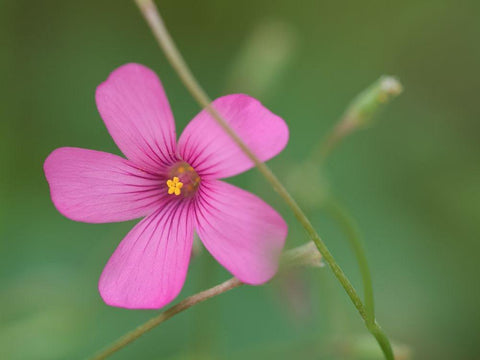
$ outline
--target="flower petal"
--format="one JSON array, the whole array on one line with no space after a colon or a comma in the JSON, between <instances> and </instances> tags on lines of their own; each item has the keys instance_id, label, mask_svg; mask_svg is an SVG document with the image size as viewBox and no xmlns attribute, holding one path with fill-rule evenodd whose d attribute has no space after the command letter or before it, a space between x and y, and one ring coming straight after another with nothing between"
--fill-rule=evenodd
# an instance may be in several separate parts
<instances>
[{"instance_id":1,"label":"flower petal","mask_svg":"<svg viewBox=\"0 0 480 360\"><path fill-rule=\"evenodd\" d=\"M174 119L165 92L159 79L153 71L139 64L126 64L113 71L106 81L99 85L96 92L96 101L99 112L116 144L127 158L140 165L154 169L162 168L172 163L172 158L175 153L175 143L176 139Z\"/></svg>"},{"instance_id":2,"label":"flower petal","mask_svg":"<svg viewBox=\"0 0 480 360\"><path fill-rule=\"evenodd\" d=\"M161 180L155 175L139 169L127 160L112 154L91 150L76 148L58 148L49 155L44 164L45 175L50 186L52 200L58 210L65 216L73 220L94 223L112 222L129 220L147 215L159 207L166 190L160 187Z\"/></svg>"},{"instance_id":3,"label":"flower petal","mask_svg":"<svg viewBox=\"0 0 480 360\"><path fill-rule=\"evenodd\" d=\"M184 283L190 258L193 239L193 228L192 203L179 201L173 197L164 208L150 215L135 226L122 241L113 254L104 269L99 281L99 290L103 299L108 305L134 309L155 309L166 305L178 295Z\"/></svg>"},{"instance_id":4,"label":"flower petal","mask_svg":"<svg viewBox=\"0 0 480 360\"><path fill-rule=\"evenodd\" d=\"M202 242L212 255L228 270L236 277L243 282L254 285L263 283L269 280L277 271L279 256L284 245L287 232L287 225L278 213L261 199L250 193L234 186L218 180L203 181L199 189L199 196L196 209L196 229Z\"/></svg>"},{"instance_id":5,"label":"flower petal","mask_svg":"<svg viewBox=\"0 0 480 360\"><path fill-rule=\"evenodd\" d=\"M203 110L187 126L179 139L178 148L181 157L193 167L202 178L225 178L245 171L253 167L253 163L242 151L207 112ZM216 99L212 104L252 151L263 161L270 159L279 153L287 145L289 133L287 125L282 119L271 112L258 101L246 95L234 94Z\"/></svg>"}]
</instances>

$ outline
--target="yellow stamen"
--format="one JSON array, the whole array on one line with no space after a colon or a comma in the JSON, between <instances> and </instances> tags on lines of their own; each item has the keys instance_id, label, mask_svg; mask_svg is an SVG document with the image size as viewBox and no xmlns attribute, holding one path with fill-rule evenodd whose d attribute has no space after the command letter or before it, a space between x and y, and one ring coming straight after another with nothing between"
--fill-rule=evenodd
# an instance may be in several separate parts
<instances>
[{"instance_id":1,"label":"yellow stamen","mask_svg":"<svg viewBox=\"0 0 480 360\"><path fill-rule=\"evenodd\" d=\"M181 194L181 188L183 187L183 183L181 182L180 181L178 177L173 177L173 179L167 180L166 185L167 183L168 189L168 194L174 194L177 196Z\"/></svg>"}]
</instances>

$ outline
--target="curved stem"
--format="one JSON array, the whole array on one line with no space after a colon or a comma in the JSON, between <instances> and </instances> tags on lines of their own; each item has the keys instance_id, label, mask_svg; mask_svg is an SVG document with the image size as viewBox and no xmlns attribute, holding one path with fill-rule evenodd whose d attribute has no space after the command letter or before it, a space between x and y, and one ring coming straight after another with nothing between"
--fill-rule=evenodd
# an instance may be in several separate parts
<instances>
[{"instance_id":1,"label":"curved stem","mask_svg":"<svg viewBox=\"0 0 480 360\"><path fill-rule=\"evenodd\" d=\"M367 315L363 303L350 282L302 210L268 166L261 161L248 147L228 124L225 120L211 105L211 101L194 77L177 48L167 29L161 17L155 4L152 0L135 0L141 12L145 18L159 44L173 68L175 69L181 80L200 106L206 109L223 129L241 149L254 163L260 172L279 194L291 209L297 219L304 228L317 247L348 295L363 319L367 323ZM394 358L391 350L385 352L385 357L390 360Z\"/></svg>"},{"instance_id":2,"label":"curved stem","mask_svg":"<svg viewBox=\"0 0 480 360\"><path fill-rule=\"evenodd\" d=\"M92 357L91 360L103 360L132 342L144 334L177 314L186 310L191 307L208 299L226 292L244 284L234 277L224 282L211 288L198 293L189 297L149 320L132 331L123 336L109 346Z\"/></svg>"},{"instance_id":3,"label":"curved stem","mask_svg":"<svg viewBox=\"0 0 480 360\"><path fill-rule=\"evenodd\" d=\"M327 209L331 215L341 226L345 232L350 243L354 250L355 255L357 259L361 274L364 288L364 295L365 307L367 315L366 325L369 330L376 339L385 354L393 351L386 335L376 321L375 316L374 299L372 282L371 278L371 274L358 227L354 221L340 204L334 200L330 200L327 204Z\"/></svg>"},{"instance_id":4,"label":"curved stem","mask_svg":"<svg viewBox=\"0 0 480 360\"><path fill-rule=\"evenodd\" d=\"M394 356L391 344L386 334L380 326L375 320L372 324L368 325L367 326L367 327L370 332L375 338L380 346L386 358L389 359L394 360Z\"/></svg>"},{"instance_id":5,"label":"curved stem","mask_svg":"<svg viewBox=\"0 0 480 360\"><path fill-rule=\"evenodd\" d=\"M373 289L370 270L358 228L356 224L346 211L338 202L332 200L327 203L326 209L330 214L339 224L341 228L345 233L354 251L360 269L364 290L364 300L366 312L367 312L368 324L372 325L375 321L374 298Z\"/></svg>"}]
</instances>

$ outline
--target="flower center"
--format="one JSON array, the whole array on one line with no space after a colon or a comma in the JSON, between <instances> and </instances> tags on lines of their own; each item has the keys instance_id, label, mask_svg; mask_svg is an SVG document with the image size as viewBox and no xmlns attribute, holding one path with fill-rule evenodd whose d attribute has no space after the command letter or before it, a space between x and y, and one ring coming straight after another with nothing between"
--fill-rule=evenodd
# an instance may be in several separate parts
<instances>
[{"instance_id":1,"label":"flower center","mask_svg":"<svg viewBox=\"0 0 480 360\"><path fill-rule=\"evenodd\" d=\"M177 195L177 196L181 194L181 188L183 187L183 183L181 182L180 181L178 177L173 177L173 179L169 180L167 180L168 192L168 194L173 194Z\"/></svg>"},{"instance_id":2,"label":"flower center","mask_svg":"<svg viewBox=\"0 0 480 360\"><path fill-rule=\"evenodd\" d=\"M168 172L169 180L165 181L168 188L168 194L177 196L182 195L185 197L190 197L194 195L200 183L200 178L192 166L185 162L180 162L173 166Z\"/></svg>"}]
</instances>

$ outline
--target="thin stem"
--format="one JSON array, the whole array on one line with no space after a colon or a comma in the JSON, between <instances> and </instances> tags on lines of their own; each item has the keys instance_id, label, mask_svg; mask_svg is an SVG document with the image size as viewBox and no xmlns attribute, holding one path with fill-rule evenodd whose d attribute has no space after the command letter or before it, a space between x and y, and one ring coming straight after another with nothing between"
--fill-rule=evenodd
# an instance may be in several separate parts
<instances>
[{"instance_id":1,"label":"thin stem","mask_svg":"<svg viewBox=\"0 0 480 360\"><path fill-rule=\"evenodd\" d=\"M372 324L367 324L367 327L370 333L374 336L381 348L385 356L388 360L394 360L394 356L391 344L386 334L377 322L376 321Z\"/></svg>"},{"instance_id":2,"label":"thin stem","mask_svg":"<svg viewBox=\"0 0 480 360\"><path fill-rule=\"evenodd\" d=\"M327 204L327 209L331 215L341 226L345 232L350 243L354 250L355 255L357 259L362 277L362 281L364 288L364 294L365 308L367 315L366 325L369 330L374 336L384 352L384 353L393 351L386 335L378 324L375 319L374 296L370 270L364 248L358 228L355 222L344 208L336 201L330 200Z\"/></svg>"},{"instance_id":3,"label":"thin stem","mask_svg":"<svg viewBox=\"0 0 480 360\"><path fill-rule=\"evenodd\" d=\"M152 318L132 331L121 337L103 350L91 358L91 360L98 360L105 359L127 345L131 343L144 334L179 313L193 306L206 300L224 293L232 289L244 284L236 278L232 278L224 282L209 289L202 291L187 298L178 303L167 310ZM320 255L315 248L312 247L312 242L306 244L284 252L281 258L281 269L284 270L296 266L318 266L320 260Z\"/></svg>"},{"instance_id":4,"label":"thin stem","mask_svg":"<svg viewBox=\"0 0 480 360\"><path fill-rule=\"evenodd\" d=\"M313 151L311 160L322 164L335 147L346 137L355 131L366 127L371 124L376 114L384 107L386 103L400 94L403 90L401 83L395 78L391 76L382 76L367 88L360 93L352 100L342 118Z\"/></svg>"},{"instance_id":5,"label":"thin stem","mask_svg":"<svg viewBox=\"0 0 480 360\"><path fill-rule=\"evenodd\" d=\"M187 298L178 303L167 310L152 318L132 331L121 337L109 346L92 357L91 360L103 360L137 339L144 334L177 314L186 310L191 307L208 299L226 292L244 284L234 277L224 282L211 288L198 293Z\"/></svg>"},{"instance_id":6,"label":"thin stem","mask_svg":"<svg viewBox=\"0 0 480 360\"><path fill-rule=\"evenodd\" d=\"M211 105L211 101L194 77L177 48L166 27L155 4L152 0L135 0L141 12L145 18L164 53L186 87L202 108L206 109L223 129L241 149L254 163L261 173L272 186L276 190L293 212L296 218L305 229L310 238L312 239L320 252L347 293L351 300L363 319L367 324L367 315L363 303L350 282L302 210L268 166L261 161L248 147L228 124L222 116ZM384 349L385 357L390 360L394 359L390 346L389 351Z\"/></svg>"},{"instance_id":7,"label":"thin stem","mask_svg":"<svg viewBox=\"0 0 480 360\"><path fill-rule=\"evenodd\" d=\"M354 130L352 123L348 121L346 115L345 115L340 122L338 122L334 128L328 132L324 139L319 144L312 152L311 161L316 162L322 165L330 154L341 141Z\"/></svg>"},{"instance_id":8,"label":"thin stem","mask_svg":"<svg viewBox=\"0 0 480 360\"><path fill-rule=\"evenodd\" d=\"M362 277L362 279L364 290L364 301L367 314L368 322L371 326L375 321L374 299L372 282L371 278L371 274L366 256L357 225L347 212L338 202L332 200L327 203L326 209L332 217L337 221L344 232L353 249L356 256Z\"/></svg>"}]
</instances>

